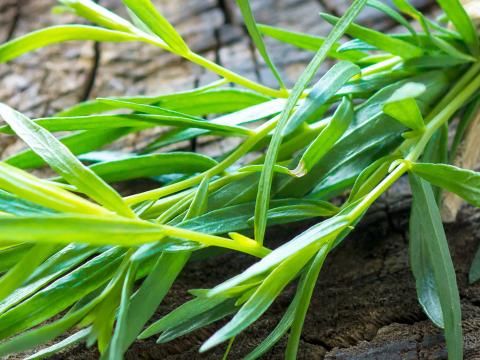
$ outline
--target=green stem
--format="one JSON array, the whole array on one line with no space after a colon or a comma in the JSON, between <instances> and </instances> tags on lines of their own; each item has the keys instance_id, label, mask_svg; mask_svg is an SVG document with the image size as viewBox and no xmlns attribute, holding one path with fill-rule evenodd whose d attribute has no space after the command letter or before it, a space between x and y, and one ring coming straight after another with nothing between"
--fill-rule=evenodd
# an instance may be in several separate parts
<instances>
[{"instance_id":1,"label":"green stem","mask_svg":"<svg viewBox=\"0 0 480 360\"><path fill-rule=\"evenodd\" d=\"M154 200L186 189L199 184L204 177L212 177L221 173L243 156L253 148L257 142L264 138L276 125L278 120L278 116L259 127L254 135L241 144L239 147L220 163L205 172L188 179L164 187L133 195L125 198L125 201L129 206L147 200Z\"/></svg>"},{"instance_id":2,"label":"green stem","mask_svg":"<svg viewBox=\"0 0 480 360\"><path fill-rule=\"evenodd\" d=\"M286 98L289 96L289 92L285 89L277 90L260 84L240 75L229 70L195 53L191 52L183 56L186 59L211 71L223 77L231 82L238 84L262 94L276 98Z\"/></svg>"},{"instance_id":3,"label":"green stem","mask_svg":"<svg viewBox=\"0 0 480 360\"><path fill-rule=\"evenodd\" d=\"M409 153L405 158L406 161L402 162L368 194L362 200L347 216L353 224L373 203L379 197L396 181L405 173L409 170L409 163L418 159L421 155L426 145L437 129L449 120L453 114L461 108L464 104L480 87L480 75L477 75L472 81L452 98L451 91L446 96L451 100L448 105L432 117L430 122L426 126L425 131ZM459 89L458 84L466 84L466 79L471 79L471 75L474 69L477 73L480 68L479 64L475 64L457 83L454 88Z\"/></svg>"},{"instance_id":4,"label":"green stem","mask_svg":"<svg viewBox=\"0 0 480 360\"><path fill-rule=\"evenodd\" d=\"M142 32L140 32L135 33L139 36L139 40L156 46L182 57L187 60L203 67L221 76L229 81L243 86L246 88L250 89L267 96L278 98L286 98L289 96L289 92L285 89L280 90L271 88L258 83L231 71L191 51L185 52L178 52L174 50L162 41Z\"/></svg>"},{"instance_id":5,"label":"green stem","mask_svg":"<svg viewBox=\"0 0 480 360\"><path fill-rule=\"evenodd\" d=\"M167 236L185 239L209 246L221 247L241 252L261 258L263 258L271 252L268 248L264 247L253 241L247 243L245 242L240 243L240 242L213 235L211 235L193 231L166 225L162 225L162 233Z\"/></svg>"}]
</instances>

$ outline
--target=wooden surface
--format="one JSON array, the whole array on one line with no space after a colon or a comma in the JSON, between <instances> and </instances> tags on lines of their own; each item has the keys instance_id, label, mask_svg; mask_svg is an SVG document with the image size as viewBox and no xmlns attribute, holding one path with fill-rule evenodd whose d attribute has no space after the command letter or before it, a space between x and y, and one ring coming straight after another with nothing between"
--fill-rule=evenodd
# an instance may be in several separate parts
<instances>
[{"instance_id":1,"label":"wooden surface","mask_svg":"<svg viewBox=\"0 0 480 360\"><path fill-rule=\"evenodd\" d=\"M408 217L410 198L407 185L401 182L370 211L362 225L328 259L322 272L305 325L299 359L438 359L447 358L442 333L428 321L416 301L414 282L408 266ZM216 80L216 76L148 45L136 44L99 44L84 42L50 47L22 57L8 64L0 64L0 100L32 116L42 116L54 113L81 100L103 96L145 94L157 94L174 90L187 89ZM274 79L267 70L246 36L237 11L230 0L163 0L154 2L178 28L193 49L229 68L268 85L274 85ZM467 272L475 251L480 244L480 213L470 208L463 208L456 223L446 226L461 291L466 359L480 359L480 284L467 285ZM338 0L253 0L252 5L258 21L314 34L325 34L330 28L318 18L318 11L342 12L348 2ZM0 0L0 42L48 25L74 21L72 16L55 16L50 13L55 0ZM245 268L250 260L238 255L228 255L201 265L192 263L172 289L172 293L159 310L159 316L187 299L186 290L190 288L212 286ZM197 354L198 346L218 327L214 326L165 345L156 345L153 340L137 342L126 356L130 359L189 359L222 357L223 347L202 355ZM265 337L285 310L293 290L289 289L256 324L236 340L231 359L238 359ZM268 47L289 85L293 82L312 55L272 41L267 41ZM359 20L387 32L393 23L373 10L367 10ZM90 359L99 356L94 350L79 346L57 356L58 359ZM309 224L299 224L270 231L269 239L283 240ZM21 146L13 137L0 137L1 153L5 156ZM269 359L282 359L285 342L281 342L264 358ZM124 14L119 0L101 0L102 4ZM435 12L429 0L415 1L420 8ZM131 138L128 145L134 147L141 139Z\"/></svg>"}]
</instances>

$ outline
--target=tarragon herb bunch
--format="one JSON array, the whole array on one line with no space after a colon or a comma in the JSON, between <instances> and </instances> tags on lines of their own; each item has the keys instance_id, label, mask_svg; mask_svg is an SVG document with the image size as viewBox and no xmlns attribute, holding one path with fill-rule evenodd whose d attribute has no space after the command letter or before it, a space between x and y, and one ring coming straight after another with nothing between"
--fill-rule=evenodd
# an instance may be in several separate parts
<instances>
[{"instance_id":1,"label":"tarragon herb bunch","mask_svg":"<svg viewBox=\"0 0 480 360\"><path fill-rule=\"evenodd\" d=\"M72 335L30 357L45 357L81 340L97 346L104 359L120 359L135 339L159 335L158 342L166 342L225 318L230 319L199 348L202 352L229 340L229 350L235 337L260 317L288 284L296 283L296 293L276 329L246 357L255 360L287 335L286 359L296 358L302 327L317 278L327 255L346 238L374 202L405 173L409 178L413 195L410 235L411 264L420 303L432 322L444 329L450 359L462 359L461 309L455 274L439 212L441 188L456 194L475 206L480 206L480 173L448 165L480 105L479 35L459 0L437 0L445 14L435 21L423 15L406 0L393 0L394 8L375 0L355 0L341 18L321 13L317 21L327 21L333 26L327 38L256 24L248 0L236 0L252 40L278 82L278 88L270 88L231 71L193 52L178 32L149 0L123 0L131 19L124 19L90 0L60 0L59 12L73 12L95 25L63 25L44 28L0 45L0 63L45 46L71 40L122 42L143 42L166 50L219 75L223 80L190 91L156 96L102 98L81 103L48 118L31 119L4 104L0 104L0 116L5 122L0 132L18 136L30 147L0 162L0 356L35 349L67 332ZM259 259L241 273L210 289L191 290L194 298L151 325L146 325L193 254L215 257L212 247L251 255ZM266 36L316 53L293 87L287 89L262 40ZM210 135L242 138L239 145L215 159L193 151L162 151L167 146ZM365 5L376 8L403 26L405 32L389 35L353 23ZM167 129L137 153L98 150L124 136L156 127ZM267 226L315 218L317 223L273 250L265 237ZM158 181L158 188L123 197L110 184L140 178L152 178ZM59 176L45 179L26 171L48 165ZM316 83L312 81L327 58L337 60ZM449 128L455 134L452 142L448 140ZM472 281L480 273L474 267Z\"/></svg>"}]
</instances>

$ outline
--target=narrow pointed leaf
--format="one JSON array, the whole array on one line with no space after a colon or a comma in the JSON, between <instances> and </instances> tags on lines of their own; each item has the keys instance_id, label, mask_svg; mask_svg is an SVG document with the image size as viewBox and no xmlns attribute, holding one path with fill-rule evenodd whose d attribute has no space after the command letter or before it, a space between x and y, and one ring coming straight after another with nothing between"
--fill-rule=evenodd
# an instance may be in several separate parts
<instances>
[{"instance_id":1,"label":"narrow pointed leaf","mask_svg":"<svg viewBox=\"0 0 480 360\"><path fill-rule=\"evenodd\" d=\"M255 211L255 240L262 243L264 238L267 220L267 213L269 205L274 171L273 169L277 159L285 128L295 107L303 92L327 56L329 51L332 47L340 38L351 23L364 7L366 0L355 0L329 34L327 38L315 55L296 83L288 100L287 104L282 112L276 128L273 135L265 157L264 167L259 180Z\"/></svg>"},{"instance_id":2,"label":"narrow pointed leaf","mask_svg":"<svg viewBox=\"0 0 480 360\"><path fill-rule=\"evenodd\" d=\"M284 135L290 134L304 122L309 123L316 120L320 120L321 117L326 110L323 106L341 87L355 75L360 74L360 68L352 63L343 61L336 64L315 84L304 103L298 108L287 124L284 131Z\"/></svg>"},{"instance_id":3,"label":"narrow pointed leaf","mask_svg":"<svg viewBox=\"0 0 480 360\"><path fill-rule=\"evenodd\" d=\"M411 170L417 175L434 185L456 194L461 197L469 203L477 207L480 207L480 173L450 165L442 164L418 163L413 163L411 166Z\"/></svg>"},{"instance_id":4,"label":"narrow pointed leaf","mask_svg":"<svg viewBox=\"0 0 480 360\"><path fill-rule=\"evenodd\" d=\"M344 98L332 117L329 123L307 148L299 161L297 168L292 172L297 176L303 176L310 171L319 160L328 153L337 141L342 137L354 118L353 105L349 99Z\"/></svg>"},{"instance_id":5,"label":"narrow pointed leaf","mask_svg":"<svg viewBox=\"0 0 480 360\"><path fill-rule=\"evenodd\" d=\"M427 315L432 315L432 320L437 322L437 326L443 324L449 357L453 359L463 359L463 343L460 300L455 273L439 211L431 186L425 181L412 174L409 176L413 194L412 215L410 221L410 233L412 270L416 278L418 295L422 305L426 310ZM442 323L438 324L440 318L434 315L439 313L438 302L441 308ZM437 301L434 294L439 297Z\"/></svg>"},{"instance_id":6,"label":"narrow pointed leaf","mask_svg":"<svg viewBox=\"0 0 480 360\"><path fill-rule=\"evenodd\" d=\"M180 53L187 53L189 50L187 45L181 36L162 14L160 14L150 0L122 0L125 5L154 33L167 43L172 49Z\"/></svg>"},{"instance_id":7,"label":"narrow pointed leaf","mask_svg":"<svg viewBox=\"0 0 480 360\"><path fill-rule=\"evenodd\" d=\"M138 36L118 31L104 29L102 28L84 25L58 25L35 31L0 45L0 63L6 62L22 55L26 53L49 45L76 40L85 40L118 42L133 41L138 40Z\"/></svg>"},{"instance_id":8,"label":"narrow pointed leaf","mask_svg":"<svg viewBox=\"0 0 480 360\"><path fill-rule=\"evenodd\" d=\"M381 50L386 51L393 55L397 55L405 59L407 59L421 56L423 53L422 49L414 45L399 39L394 38L378 31L363 27L352 23L346 30L346 33L352 36L372 45ZM335 16L327 14L321 14L322 18L332 24L337 24L339 20Z\"/></svg>"},{"instance_id":9,"label":"narrow pointed leaf","mask_svg":"<svg viewBox=\"0 0 480 360\"><path fill-rule=\"evenodd\" d=\"M259 31L253 14L250 5L249 0L236 0L237 3L241 11L243 19L251 38L262 57L267 65L270 69L277 80L281 88L286 88L279 73L273 62L268 54L267 50L262 37Z\"/></svg>"},{"instance_id":10,"label":"narrow pointed leaf","mask_svg":"<svg viewBox=\"0 0 480 360\"><path fill-rule=\"evenodd\" d=\"M70 183L86 194L106 207L123 215L131 217L135 215L125 203L117 192L86 167L60 142L50 133L46 130L32 122L29 118L3 104L0 104L0 114L3 118L15 132L19 136L58 173Z\"/></svg>"}]
</instances>

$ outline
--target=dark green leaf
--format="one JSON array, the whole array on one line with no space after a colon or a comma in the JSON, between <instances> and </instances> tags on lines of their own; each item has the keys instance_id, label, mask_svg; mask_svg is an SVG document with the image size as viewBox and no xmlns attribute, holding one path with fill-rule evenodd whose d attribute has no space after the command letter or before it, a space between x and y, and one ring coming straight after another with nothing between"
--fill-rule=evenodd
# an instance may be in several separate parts
<instances>
[{"instance_id":1,"label":"dark green leaf","mask_svg":"<svg viewBox=\"0 0 480 360\"><path fill-rule=\"evenodd\" d=\"M293 110L305 89L327 56L329 51L332 47L340 38L365 5L366 0L355 0L342 17L334 27L323 44L317 52L294 86L284 110L282 112L274 132L265 157L264 168L261 174L258 186L255 211L255 240L262 244L267 222L267 213L269 205L274 171L273 169L277 159L285 128L288 123Z\"/></svg>"},{"instance_id":2,"label":"dark green leaf","mask_svg":"<svg viewBox=\"0 0 480 360\"><path fill-rule=\"evenodd\" d=\"M283 135L288 135L298 128L303 123L310 123L321 118L326 109L323 106L341 87L355 75L360 74L360 68L349 62L343 61L336 64L314 85L307 98L299 107L292 116L286 126Z\"/></svg>"},{"instance_id":3,"label":"dark green leaf","mask_svg":"<svg viewBox=\"0 0 480 360\"><path fill-rule=\"evenodd\" d=\"M329 152L334 145L343 135L351 123L354 117L353 104L348 98L344 98L327 125L307 148L303 154L296 168L293 172L296 176L303 176L310 171L319 160Z\"/></svg>"},{"instance_id":4,"label":"dark green leaf","mask_svg":"<svg viewBox=\"0 0 480 360\"><path fill-rule=\"evenodd\" d=\"M409 176L413 195L412 213L410 221L410 233L412 270L415 276L417 284L417 290L422 306L426 309L427 315L432 316L433 320L438 322L439 318L433 315L439 312L437 305L440 304L449 358L456 359L463 359L463 340L461 322L461 313L460 300L455 273L440 215L431 186L425 181L412 174ZM439 297L437 302L433 293Z\"/></svg>"}]
</instances>

